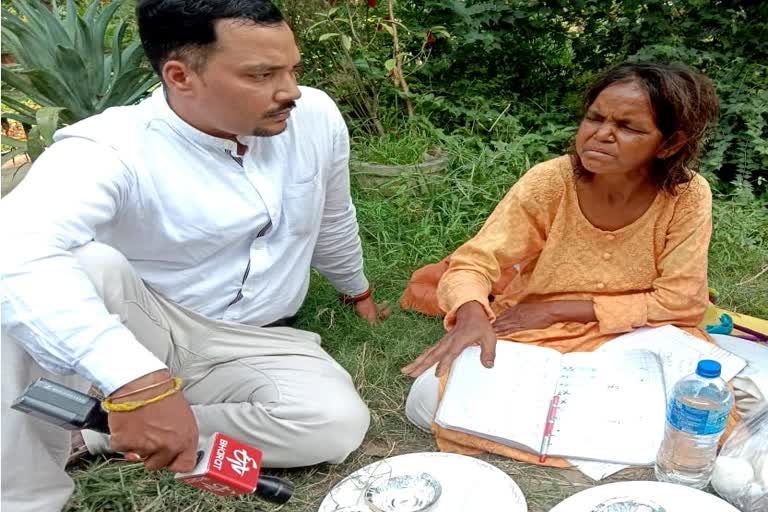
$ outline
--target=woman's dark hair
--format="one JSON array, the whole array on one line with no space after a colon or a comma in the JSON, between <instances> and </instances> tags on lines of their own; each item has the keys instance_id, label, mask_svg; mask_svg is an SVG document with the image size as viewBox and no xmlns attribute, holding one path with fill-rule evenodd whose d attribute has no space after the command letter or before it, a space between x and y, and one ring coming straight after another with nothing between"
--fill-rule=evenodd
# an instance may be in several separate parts
<instances>
[{"instance_id":1,"label":"woman's dark hair","mask_svg":"<svg viewBox=\"0 0 768 512\"><path fill-rule=\"evenodd\" d=\"M136 9L139 31L143 48L155 72L162 77L161 68L167 60L175 58L185 58L197 72L203 69L210 51L215 48L216 39L215 22L222 19L232 19L259 25L276 25L282 23L284 19L280 11L268 0L139 0Z\"/></svg>"},{"instance_id":2,"label":"woman's dark hair","mask_svg":"<svg viewBox=\"0 0 768 512\"><path fill-rule=\"evenodd\" d=\"M716 122L719 110L719 103L713 86L709 79L702 74L682 64L662 64L640 62L619 64L600 74L587 89L583 97L582 116L603 90L612 84L633 82L639 84L648 94L656 125L662 134L665 143L678 131L683 134L685 142L677 152L664 159L656 159L652 164L651 178L659 189L675 195L679 185L690 182L695 173L694 168L709 128ZM584 168L572 144L570 151L576 177L589 178L593 174Z\"/></svg>"}]
</instances>

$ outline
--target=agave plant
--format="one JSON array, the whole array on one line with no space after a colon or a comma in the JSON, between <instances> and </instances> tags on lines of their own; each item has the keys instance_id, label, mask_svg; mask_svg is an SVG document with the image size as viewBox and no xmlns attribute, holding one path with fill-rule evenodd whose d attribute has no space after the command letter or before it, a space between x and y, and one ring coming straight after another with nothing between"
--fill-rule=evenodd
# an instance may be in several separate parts
<instances>
[{"instance_id":1,"label":"agave plant","mask_svg":"<svg viewBox=\"0 0 768 512\"><path fill-rule=\"evenodd\" d=\"M115 1L103 6L101 0L93 0L81 15L74 0L67 0L65 9L59 9L54 0L50 9L39 0L11 0L12 10L7 7L8 1L2 6L2 50L13 55L15 63L2 65L1 79L5 89L11 88L19 92L41 107L60 107L58 120L64 124L70 124L114 106L133 104L159 81L149 66L143 64L143 52L137 36L124 43L127 25L125 19L116 22L110 44L105 41L108 25L123 2ZM3 117L14 119L28 125L37 124L36 108L12 95L4 94L1 101L16 113L3 113Z\"/></svg>"},{"instance_id":2,"label":"agave plant","mask_svg":"<svg viewBox=\"0 0 768 512\"><path fill-rule=\"evenodd\" d=\"M27 131L26 140L18 140L2 134L2 145L12 148L2 155L2 183L0 187L0 194L6 195L24 178L32 163L53 141L53 135L57 128L59 116L62 109L58 107L41 107L35 113L35 125Z\"/></svg>"},{"instance_id":3,"label":"agave plant","mask_svg":"<svg viewBox=\"0 0 768 512\"><path fill-rule=\"evenodd\" d=\"M9 146L13 149L2 155L2 163L4 164L25 153L29 155L30 160L34 160L41 154L45 147L53 143L53 136L58 124L60 113L62 109L59 107L42 107L35 112L35 125L28 131L26 140L22 141L3 135L1 144Z\"/></svg>"}]
</instances>

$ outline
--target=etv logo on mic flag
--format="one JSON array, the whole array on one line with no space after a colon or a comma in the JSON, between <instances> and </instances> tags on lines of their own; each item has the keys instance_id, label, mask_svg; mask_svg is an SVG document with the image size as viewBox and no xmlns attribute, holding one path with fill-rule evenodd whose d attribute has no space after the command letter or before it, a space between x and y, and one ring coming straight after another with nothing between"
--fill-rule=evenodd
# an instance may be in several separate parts
<instances>
[{"instance_id":1,"label":"etv logo on mic flag","mask_svg":"<svg viewBox=\"0 0 768 512\"><path fill-rule=\"evenodd\" d=\"M202 456L193 470L188 473L180 473L175 476L176 479L192 486L223 496L231 496L255 492L261 468L262 455L261 451L220 433L215 433L202 448Z\"/></svg>"}]
</instances>

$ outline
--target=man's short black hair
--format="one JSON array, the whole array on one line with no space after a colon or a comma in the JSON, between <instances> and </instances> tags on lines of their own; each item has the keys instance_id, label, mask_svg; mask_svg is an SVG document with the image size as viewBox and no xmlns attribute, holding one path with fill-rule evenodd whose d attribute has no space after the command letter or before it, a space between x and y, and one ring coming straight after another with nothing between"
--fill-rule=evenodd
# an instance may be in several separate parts
<instances>
[{"instance_id":1,"label":"man's short black hair","mask_svg":"<svg viewBox=\"0 0 768 512\"><path fill-rule=\"evenodd\" d=\"M154 70L162 77L161 68L167 60L177 58L185 59L197 71L203 69L210 51L215 47L216 40L215 21L223 19L232 19L259 25L277 25L284 21L282 14L269 0L138 0L136 12L141 40L145 52Z\"/></svg>"}]
</instances>

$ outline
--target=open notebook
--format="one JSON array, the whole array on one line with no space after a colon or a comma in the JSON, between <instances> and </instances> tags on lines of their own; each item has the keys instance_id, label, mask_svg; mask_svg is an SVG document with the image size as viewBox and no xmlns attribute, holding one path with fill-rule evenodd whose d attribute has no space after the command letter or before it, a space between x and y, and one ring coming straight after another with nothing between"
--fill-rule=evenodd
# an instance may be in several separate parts
<instances>
[{"instance_id":1,"label":"open notebook","mask_svg":"<svg viewBox=\"0 0 768 512\"><path fill-rule=\"evenodd\" d=\"M539 453L542 445L547 417L553 396L559 396L555 422L548 451L548 455L632 464L645 464L652 461L663 435L665 404L664 384L660 360L653 352L639 350L601 353L591 352L576 352L563 355L552 349L500 340L497 344L495 366L491 369L483 368L479 356L479 347L466 348L454 363L435 420L442 427L470 433L530 452Z\"/></svg>"},{"instance_id":2,"label":"open notebook","mask_svg":"<svg viewBox=\"0 0 768 512\"><path fill-rule=\"evenodd\" d=\"M651 350L661 359L667 397L669 397L675 384L683 377L694 372L698 361L702 359L712 359L721 363L721 377L728 382L746 366L745 360L711 343L706 342L674 326L668 325L654 328L642 328L618 337L599 348L598 352L631 350L638 349ZM624 465L586 461L570 460L585 474L596 480L604 478L626 467Z\"/></svg>"},{"instance_id":3,"label":"open notebook","mask_svg":"<svg viewBox=\"0 0 768 512\"><path fill-rule=\"evenodd\" d=\"M548 454L570 458L582 471L593 477L620 469L620 465L594 464L588 460L637 465L652 464L663 436L667 391L683 376L693 371L698 360L706 358L721 361L724 379L729 380L745 366L744 360L671 326L643 329L614 339L596 352L576 352L562 355L551 349L505 341L498 342L495 366L489 370L480 364L478 347L469 347L455 360L435 421L443 427L473 434L533 453L539 453L550 403L554 394L560 397Z\"/></svg>"}]
</instances>

